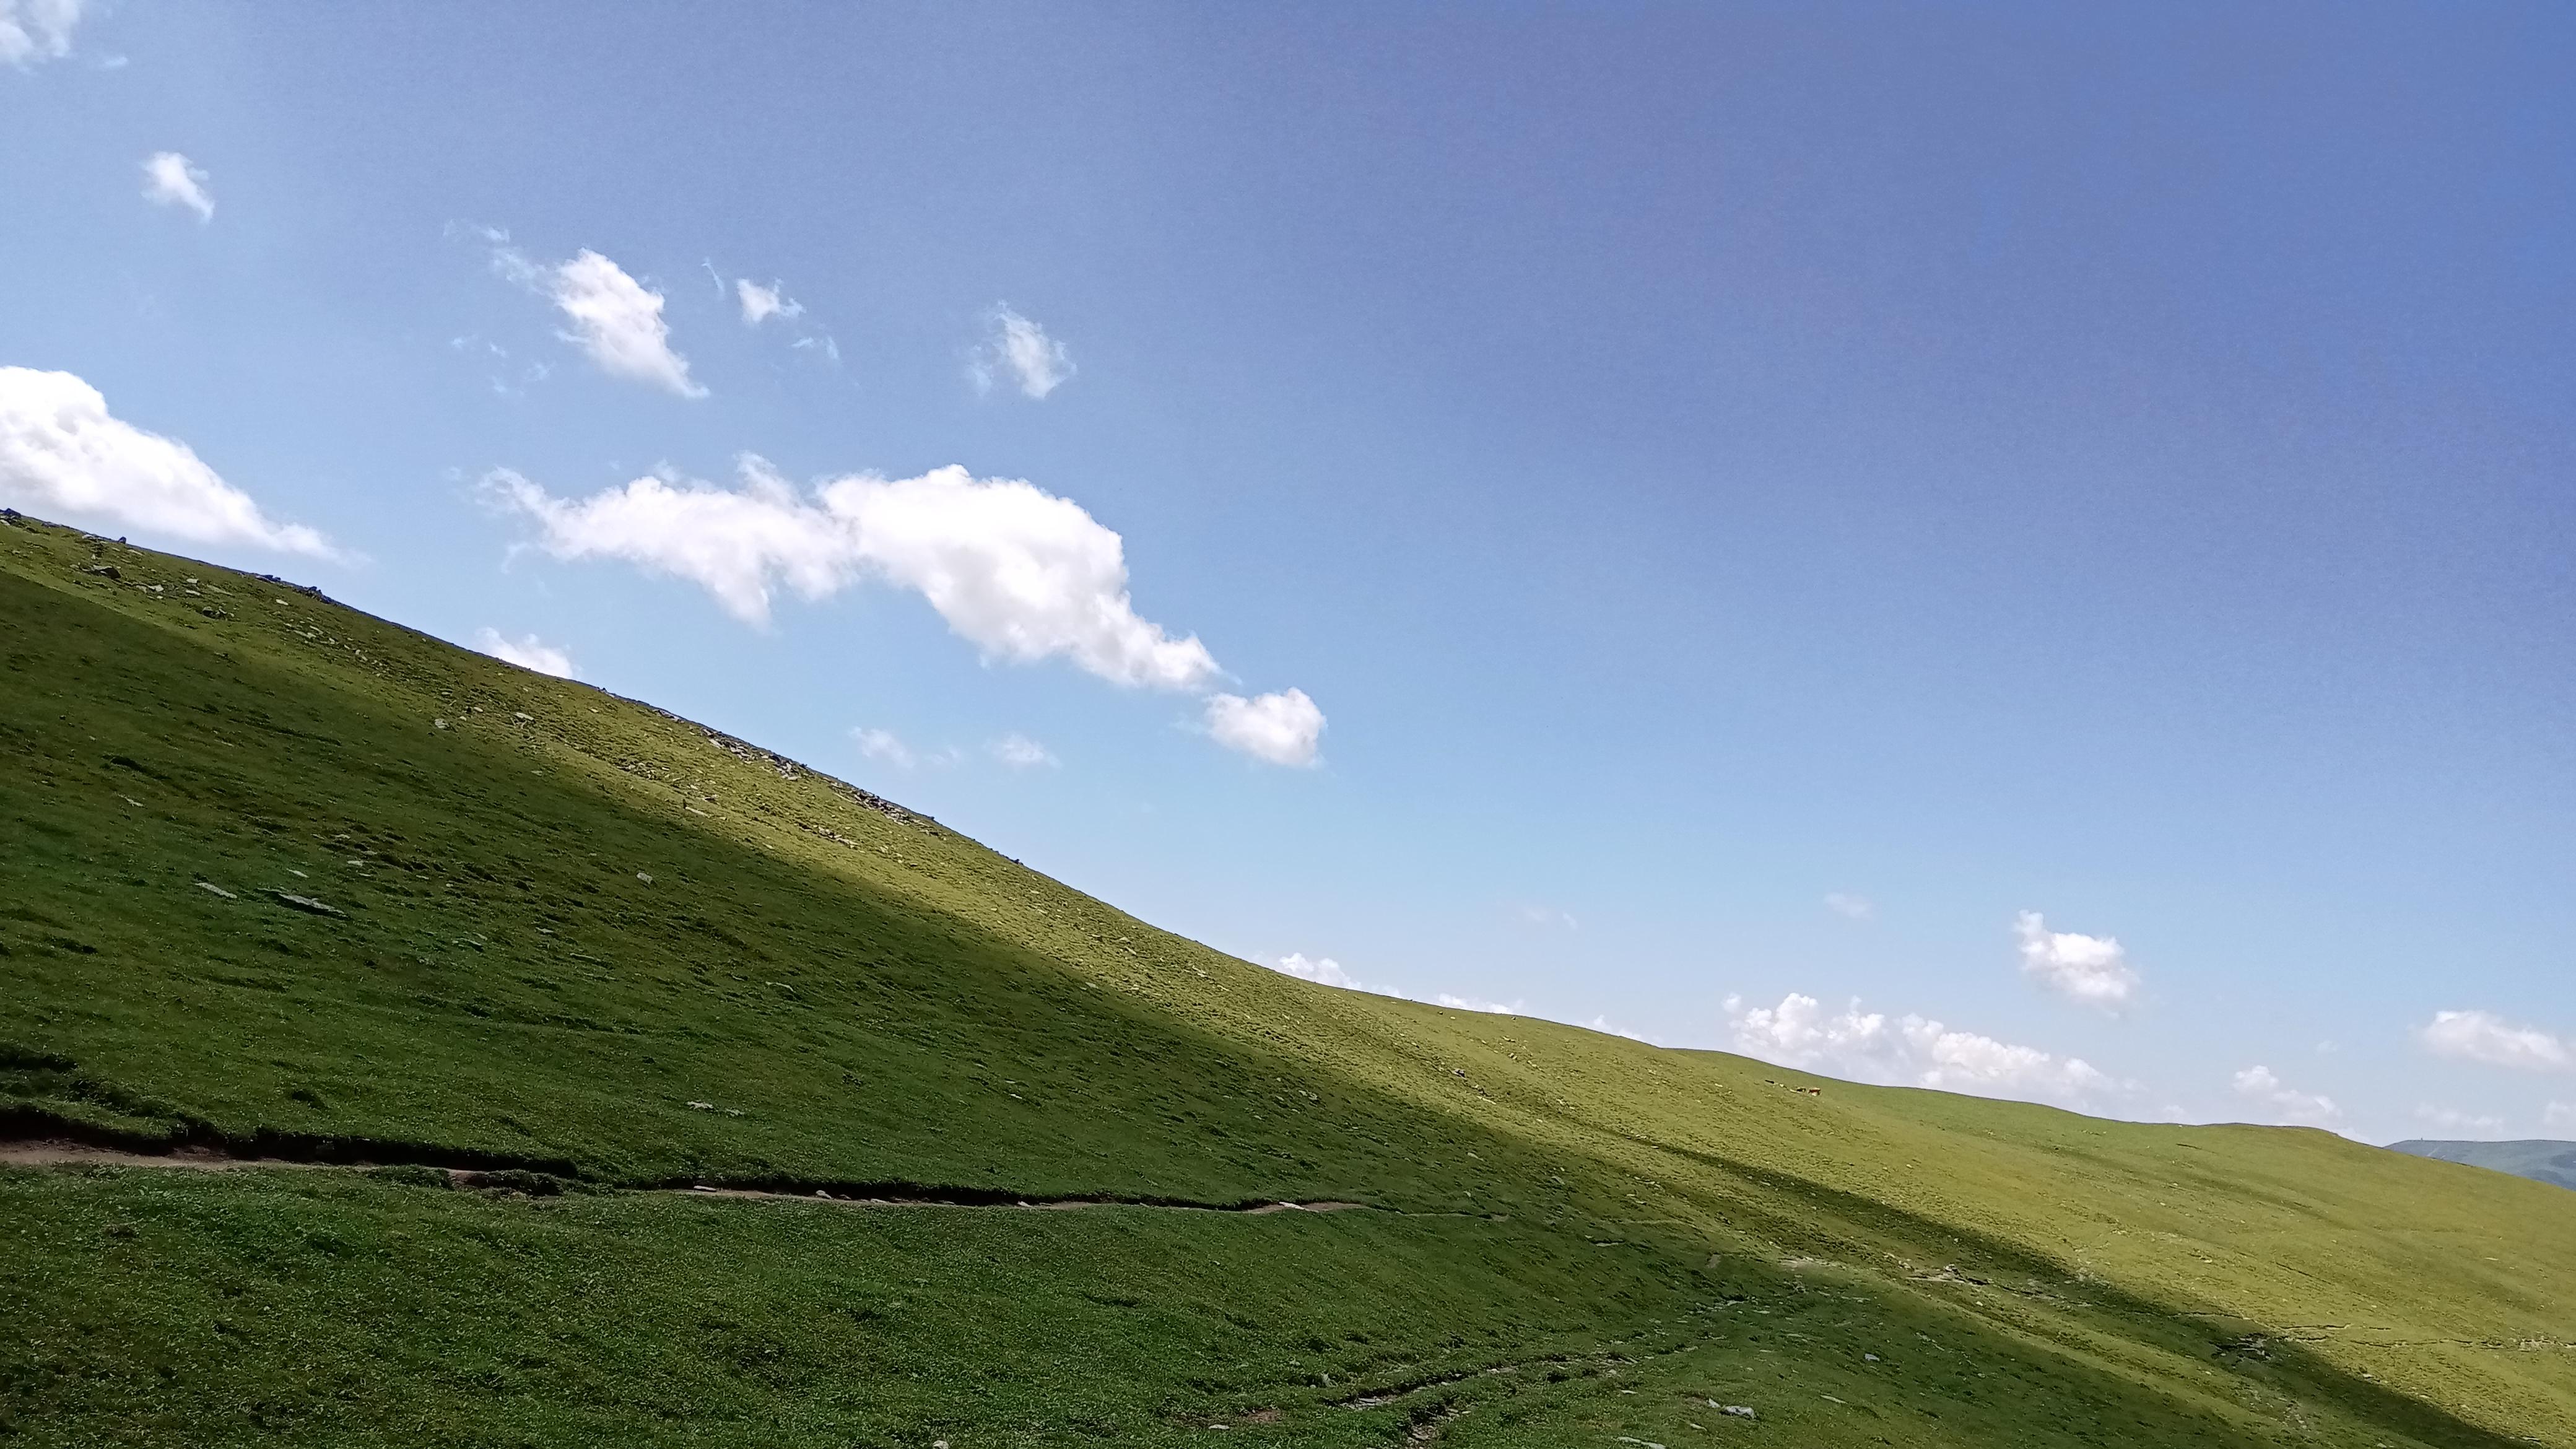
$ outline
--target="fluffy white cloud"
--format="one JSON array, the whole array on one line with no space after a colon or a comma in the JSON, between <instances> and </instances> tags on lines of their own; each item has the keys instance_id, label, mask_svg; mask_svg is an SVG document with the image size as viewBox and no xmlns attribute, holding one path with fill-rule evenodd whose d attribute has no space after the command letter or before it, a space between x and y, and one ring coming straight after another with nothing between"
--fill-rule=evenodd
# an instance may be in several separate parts
<instances>
[{"instance_id":1,"label":"fluffy white cloud","mask_svg":"<svg viewBox=\"0 0 2576 1449\"><path fill-rule=\"evenodd\" d=\"M496 629L485 627L478 632L476 647L480 652L529 670L565 679L575 678L575 666L567 651L545 643L532 633L515 640L502 636Z\"/></svg>"},{"instance_id":2,"label":"fluffy white cloud","mask_svg":"<svg viewBox=\"0 0 2576 1449\"><path fill-rule=\"evenodd\" d=\"M562 337L580 347L601 370L613 376L663 388L686 398L704 397L707 391L692 379L687 361L671 348L662 294L645 287L607 257L585 248L569 262L545 266L504 245L493 253L493 266L501 275L550 299L572 324ZM497 242L506 234L487 230L482 235Z\"/></svg>"},{"instance_id":3,"label":"fluffy white cloud","mask_svg":"<svg viewBox=\"0 0 2576 1449\"><path fill-rule=\"evenodd\" d=\"M1866 1081L2081 1106L2096 1095L2123 1089L2085 1061L1950 1028L1938 1021L1915 1015L1893 1018L1877 1012L1863 1013L1857 1000L1842 1012L1830 1012L1813 996L1791 992L1775 1007L1748 1007L1736 996L1724 1003L1735 1050L1786 1066L1830 1072Z\"/></svg>"},{"instance_id":4,"label":"fluffy white cloud","mask_svg":"<svg viewBox=\"0 0 2576 1449\"><path fill-rule=\"evenodd\" d=\"M1073 376L1076 370L1063 344L1050 338L1038 323L999 303L987 314L988 336L969 361L969 374L979 391L989 391L997 381L1008 380L1030 399L1043 399Z\"/></svg>"},{"instance_id":5,"label":"fluffy white cloud","mask_svg":"<svg viewBox=\"0 0 2576 1449\"><path fill-rule=\"evenodd\" d=\"M2266 1066L2258 1064L2233 1074L2233 1086L2239 1096L2264 1108L2266 1114L2263 1120L2281 1124L2331 1128L2342 1116L2341 1110L2329 1096L2299 1091L2284 1082Z\"/></svg>"},{"instance_id":6,"label":"fluffy white cloud","mask_svg":"<svg viewBox=\"0 0 2576 1449\"><path fill-rule=\"evenodd\" d=\"M1269 763L1290 766L1309 766L1316 763L1320 736L1327 724L1323 713L1303 691L1293 688L1248 699L1228 693L1213 694L1206 703L1205 721L1209 734L1223 745Z\"/></svg>"},{"instance_id":7,"label":"fluffy white cloud","mask_svg":"<svg viewBox=\"0 0 2576 1449\"><path fill-rule=\"evenodd\" d=\"M149 157L143 164L145 179L142 196L155 204L180 206L194 212L202 223L210 221L216 207L208 190L209 175L180 152L160 152Z\"/></svg>"},{"instance_id":8,"label":"fluffy white cloud","mask_svg":"<svg viewBox=\"0 0 2576 1449\"><path fill-rule=\"evenodd\" d=\"M1011 733L994 742L990 748L994 758L1012 769L1057 766L1060 762L1045 746L1023 734Z\"/></svg>"},{"instance_id":9,"label":"fluffy white cloud","mask_svg":"<svg viewBox=\"0 0 2576 1449\"><path fill-rule=\"evenodd\" d=\"M804 309L802 305L783 296L782 284L775 282L765 287L745 278L736 280L735 290L744 324L755 326L772 317L792 319L802 316Z\"/></svg>"},{"instance_id":10,"label":"fluffy white cloud","mask_svg":"<svg viewBox=\"0 0 2576 1449\"><path fill-rule=\"evenodd\" d=\"M559 499L515 471L497 470L483 481L488 497L539 524L539 546L560 559L615 558L695 582L738 618L757 625L768 621L778 589L819 600L869 578L914 590L987 657L1026 663L1059 657L1116 684L1191 692L1209 691L1223 672L1196 636L1176 638L1134 610L1121 538L1076 504L1017 479L976 479L954 465L902 481L857 474L825 481L809 495L780 477L763 459L745 456L735 488L656 473L582 499ZM1313 765L1326 717L1301 689L1250 697L1219 693L1206 700L1205 729L1221 744L1277 765Z\"/></svg>"},{"instance_id":11,"label":"fluffy white cloud","mask_svg":"<svg viewBox=\"0 0 2576 1449\"><path fill-rule=\"evenodd\" d=\"M2418 1033L2426 1047L2436 1054L2455 1059L2524 1070L2548 1072L2576 1070L2576 1051L2565 1039L2539 1028L2513 1024L2485 1010L2442 1010Z\"/></svg>"},{"instance_id":12,"label":"fluffy white cloud","mask_svg":"<svg viewBox=\"0 0 2576 1449\"><path fill-rule=\"evenodd\" d=\"M110 415L103 395L74 374L0 366L0 502L34 511L120 525L199 543L241 543L332 559L341 555L318 531L299 525L282 525L267 518L249 496L227 483L182 442L139 429Z\"/></svg>"},{"instance_id":13,"label":"fluffy white cloud","mask_svg":"<svg viewBox=\"0 0 2576 1449\"><path fill-rule=\"evenodd\" d=\"M502 470L485 480L493 497L541 524L541 546L559 558L618 558L696 582L746 622L766 622L778 586L818 600L869 576L918 591L960 635L992 657L1030 663L1059 655L1114 683L1180 690L1202 688L1220 674L1214 659L1194 636L1177 640L1133 611L1121 538L1075 504L1020 480L980 480L953 466L901 481L860 474L827 481L809 500L757 458L745 458L739 489L650 475L582 500L558 500L522 476Z\"/></svg>"},{"instance_id":14,"label":"fluffy white cloud","mask_svg":"<svg viewBox=\"0 0 2576 1449\"><path fill-rule=\"evenodd\" d=\"M2542 1115L2542 1123L2545 1130L2576 1130L2576 1102L2552 1102L2545 1104Z\"/></svg>"},{"instance_id":15,"label":"fluffy white cloud","mask_svg":"<svg viewBox=\"0 0 2576 1449\"><path fill-rule=\"evenodd\" d=\"M2480 1137L2495 1138L2505 1135L2506 1122L2501 1116L2472 1114L2455 1109L2422 1104L2414 1112L2416 1119L2434 1130L2455 1135L2465 1134Z\"/></svg>"},{"instance_id":16,"label":"fluffy white cloud","mask_svg":"<svg viewBox=\"0 0 2576 1449\"><path fill-rule=\"evenodd\" d=\"M2116 939L2047 930L2041 914L2026 910L2018 913L2015 926L2024 974L2074 1001L2114 1011L2131 1002L2141 982L2138 974L2126 961L2124 950Z\"/></svg>"},{"instance_id":17,"label":"fluffy white cloud","mask_svg":"<svg viewBox=\"0 0 2576 1449\"><path fill-rule=\"evenodd\" d=\"M1273 968L1283 973L1319 984L1354 990L1369 990L1331 958L1309 958L1301 953L1292 953L1275 962Z\"/></svg>"},{"instance_id":18,"label":"fluffy white cloud","mask_svg":"<svg viewBox=\"0 0 2576 1449\"><path fill-rule=\"evenodd\" d=\"M1493 1014L1519 1014L1520 1007L1477 998L1442 993L1429 998L1418 997L1400 988L1363 982L1331 958L1310 958L1302 953L1292 953L1271 963L1273 970L1318 984L1399 999L1419 1001L1451 1008Z\"/></svg>"},{"instance_id":19,"label":"fluffy white cloud","mask_svg":"<svg viewBox=\"0 0 2576 1449\"><path fill-rule=\"evenodd\" d=\"M1831 911L1848 919L1864 921L1874 919L1876 906L1868 899L1852 893L1835 892L1827 894L1823 899L1823 904Z\"/></svg>"},{"instance_id":20,"label":"fluffy white cloud","mask_svg":"<svg viewBox=\"0 0 2576 1449\"><path fill-rule=\"evenodd\" d=\"M71 37L84 8L83 0L0 0L0 62L22 68L45 60L62 58L70 52Z\"/></svg>"}]
</instances>

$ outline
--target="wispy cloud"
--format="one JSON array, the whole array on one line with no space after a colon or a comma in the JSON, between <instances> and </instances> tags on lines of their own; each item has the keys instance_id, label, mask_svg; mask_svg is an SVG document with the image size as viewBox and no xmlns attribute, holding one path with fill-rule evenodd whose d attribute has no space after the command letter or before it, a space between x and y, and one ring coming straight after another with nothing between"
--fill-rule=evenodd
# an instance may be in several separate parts
<instances>
[{"instance_id":1,"label":"wispy cloud","mask_svg":"<svg viewBox=\"0 0 2576 1449\"><path fill-rule=\"evenodd\" d=\"M1027 398L1041 401L1073 376L1076 370L1064 344L1049 337L1043 327L1004 304L997 304L986 314L987 336L970 357L969 375L979 392L991 390L998 382L1009 381Z\"/></svg>"},{"instance_id":2,"label":"wispy cloud","mask_svg":"<svg viewBox=\"0 0 2576 1449\"><path fill-rule=\"evenodd\" d=\"M2342 1111L2330 1096L2295 1089L2276 1075L2268 1066L2258 1064L2235 1073L2232 1080L2237 1096L2261 1108L2260 1120L2281 1125L2301 1125L2332 1129L2342 1119Z\"/></svg>"},{"instance_id":3,"label":"wispy cloud","mask_svg":"<svg viewBox=\"0 0 2576 1449\"><path fill-rule=\"evenodd\" d=\"M1877 908L1871 900L1856 894L1840 892L1826 894L1822 902L1828 910L1847 919L1858 921L1874 920Z\"/></svg>"},{"instance_id":4,"label":"wispy cloud","mask_svg":"<svg viewBox=\"0 0 2576 1449\"><path fill-rule=\"evenodd\" d=\"M864 757L893 765L898 769L910 770L919 763L919 757L900 737L890 730L874 727L855 727L850 732Z\"/></svg>"},{"instance_id":5,"label":"wispy cloud","mask_svg":"<svg viewBox=\"0 0 2576 1449\"><path fill-rule=\"evenodd\" d=\"M2505 1136L2506 1122L2501 1116L2473 1114L2455 1109L2424 1104L2416 1108L2414 1115L2417 1120L2433 1130L2449 1134L2491 1138Z\"/></svg>"},{"instance_id":6,"label":"wispy cloud","mask_svg":"<svg viewBox=\"0 0 2576 1449\"><path fill-rule=\"evenodd\" d=\"M182 442L140 429L111 415L103 395L75 374L0 366L0 501L38 513L120 525L198 543L235 543L341 560L345 555L312 527L275 522L243 491L227 482Z\"/></svg>"},{"instance_id":7,"label":"wispy cloud","mask_svg":"<svg viewBox=\"0 0 2576 1449\"><path fill-rule=\"evenodd\" d=\"M569 653L561 648L547 644L532 633L515 640L505 637L492 627L484 627L478 632L476 646L479 652L532 671L564 679L576 678L576 669Z\"/></svg>"},{"instance_id":8,"label":"wispy cloud","mask_svg":"<svg viewBox=\"0 0 2576 1449\"><path fill-rule=\"evenodd\" d=\"M688 361L673 349L664 315L665 296L641 284L605 255L585 248L568 262L541 265L506 244L506 233L484 228L480 233L495 243L493 266L500 275L549 299L571 325L561 336L581 349L606 374L697 399L708 394L691 376Z\"/></svg>"},{"instance_id":9,"label":"wispy cloud","mask_svg":"<svg viewBox=\"0 0 2576 1449\"><path fill-rule=\"evenodd\" d=\"M781 283L774 281L766 287L745 277L735 281L735 290L744 324L755 327L770 318L793 319L800 317L805 310L802 305L784 296Z\"/></svg>"},{"instance_id":10,"label":"wispy cloud","mask_svg":"<svg viewBox=\"0 0 2576 1449\"><path fill-rule=\"evenodd\" d=\"M1011 733L992 743L990 752L996 760L1008 767L1019 770L1042 767L1056 767L1059 763L1057 757L1043 745L1023 734Z\"/></svg>"},{"instance_id":11,"label":"wispy cloud","mask_svg":"<svg viewBox=\"0 0 2576 1449\"><path fill-rule=\"evenodd\" d=\"M210 194L208 173L177 151L164 151L150 156L141 164L145 177L142 196L153 204L177 206L192 211L202 224L211 221L216 206Z\"/></svg>"}]
</instances>

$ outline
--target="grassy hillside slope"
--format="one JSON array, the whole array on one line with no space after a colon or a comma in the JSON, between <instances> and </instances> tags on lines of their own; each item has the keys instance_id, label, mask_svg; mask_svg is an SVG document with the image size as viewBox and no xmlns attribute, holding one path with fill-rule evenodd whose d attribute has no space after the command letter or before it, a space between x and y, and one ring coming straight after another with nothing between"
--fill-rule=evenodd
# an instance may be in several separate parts
<instances>
[{"instance_id":1,"label":"grassy hillside slope","mask_svg":"<svg viewBox=\"0 0 2576 1449\"><path fill-rule=\"evenodd\" d=\"M2483 1141L2448 1141L2415 1139L2392 1144L2393 1150L2429 1158L2503 1172L2563 1187L2576 1188L2576 1142L2552 1140Z\"/></svg>"},{"instance_id":2,"label":"grassy hillside slope","mask_svg":"<svg viewBox=\"0 0 2576 1449\"><path fill-rule=\"evenodd\" d=\"M1306 985L1155 930L886 801L656 710L469 654L286 586L16 518L0 529L0 1115L9 1138L379 1167L0 1166L0 1377L0 1434L33 1443L418 1442L967 1445L1183 1442L1213 1434L1295 1444L1681 1444L1739 1436L1796 1444L2576 1444L2576 1197L2298 1130L2113 1124L2031 1106L1833 1083L1722 1054L1668 1051L1547 1023L1442 1010ZM1279 1201L1363 1203L1332 1213L1223 1211ZM952 1204L854 1207L814 1193Z\"/></svg>"}]
</instances>

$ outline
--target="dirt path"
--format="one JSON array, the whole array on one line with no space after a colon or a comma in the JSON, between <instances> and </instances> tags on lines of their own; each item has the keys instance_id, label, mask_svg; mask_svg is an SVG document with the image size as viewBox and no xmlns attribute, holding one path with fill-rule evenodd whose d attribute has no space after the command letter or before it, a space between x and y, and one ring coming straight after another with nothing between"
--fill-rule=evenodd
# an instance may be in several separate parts
<instances>
[{"instance_id":1,"label":"dirt path","mask_svg":"<svg viewBox=\"0 0 2576 1449\"><path fill-rule=\"evenodd\" d=\"M825 1202L848 1207L964 1207L1046 1211L1112 1207L1145 1207L1163 1210L1264 1215L1285 1212L1330 1212L1371 1209L1368 1204L1335 1200L1241 1204L1143 1202L1107 1197L1032 1198L989 1201L935 1194L912 1195L857 1189L838 1192L825 1188L799 1191L693 1184L682 1186L614 1189L618 1191L735 1199ZM185 1148L158 1155L64 1140L0 1141L0 1165L37 1167L103 1165L180 1170L219 1171L250 1167L349 1170L349 1165L230 1154L203 1148ZM514 1187L530 1176L523 1173L427 1167L458 1187Z\"/></svg>"}]
</instances>

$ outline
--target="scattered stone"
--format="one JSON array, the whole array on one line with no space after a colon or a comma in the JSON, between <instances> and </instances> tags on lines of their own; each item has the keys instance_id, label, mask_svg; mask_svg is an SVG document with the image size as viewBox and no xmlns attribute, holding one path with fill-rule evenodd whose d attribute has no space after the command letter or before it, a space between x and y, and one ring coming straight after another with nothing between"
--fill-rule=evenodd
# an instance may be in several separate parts
<instances>
[{"instance_id":1,"label":"scattered stone","mask_svg":"<svg viewBox=\"0 0 2576 1449\"><path fill-rule=\"evenodd\" d=\"M200 889L207 891L226 899L235 899L239 898L234 893L218 885L205 881L195 882Z\"/></svg>"},{"instance_id":2,"label":"scattered stone","mask_svg":"<svg viewBox=\"0 0 2576 1449\"><path fill-rule=\"evenodd\" d=\"M82 572L114 580L118 579L122 576L116 565L98 564L84 567Z\"/></svg>"},{"instance_id":3,"label":"scattered stone","mask_svg":"<svg viewBox=\"0 0 2576 1449\"><path fill-rule=\"evenodd\" d=\"M434 718L433 723L435 728L439 730L446 730L449 726L448 721L444 718Z\"/></svg>"},{"instance_id":4,"label":"scattered stone","mask_svg":"<svg viewBox=\"0 0 2576 1449\"><path fill-rule=\"evenodd\" d=\"M685 1104L694 1110L711 1111L715 1110L713 1103L702 1101L690 1101Z\"/></svg>"},{"instance_id":5,"label":"scattered stone","mask_svg":"<svg viewBox=\"0 0 2576 1449\"><path fill-rule=\"evenodd\" d=\"M638 871L635 876L639 881L648 885L654 883L654 877L646 872Z\"/></svg>"},{"instance_id":6,"label":"scattered stone","mask_svg":"<svg viewBox=\"0 0 2576 1449\"><path fill-rule=\"evenodd\" d=\"M1864 1353L1864 1360L1871 1363L1876 1363L1881 1361L1879 1356L1873 1353Z\"/></svg>"},{"instance_id":7,"label":"scattered stone","mask_svg":"<svg viewBox=\"0 0 2576 1449\"><path fill-rule=\"evenodd\" d=\"M1737 1405L1717 1405L1720 1412L1725 1415L1750 1420L1759 1419L1756 1411L1749 1406Z\"/></svg>"},{"instance_id":8,"label":"scattered stone","mask_svg":"<svg viewBox=\"0 0 2576 1449\"><path fill-rule=\"evenodd\" d=\"M533 716L524 712L514 712L513 718L524 722L533 720Z\"/></svg>"},{"instance_id":9,"label":"scattered stone","mask_svg":"<svg viewBox=\"0 0 2576 1449\"><path fill-rule=\"evenodd\" d=\"M271 888L268 893L282 903L292 908L314 914L338 918L345 918L344 912L316 899Z\"/></svg>"}]
</instances>

